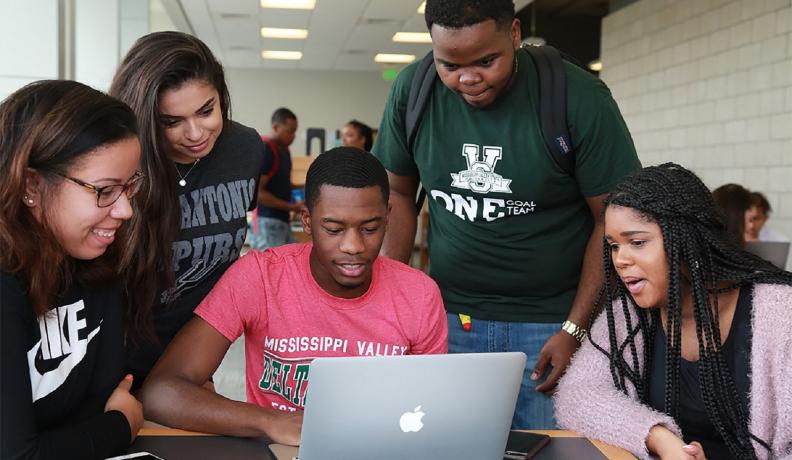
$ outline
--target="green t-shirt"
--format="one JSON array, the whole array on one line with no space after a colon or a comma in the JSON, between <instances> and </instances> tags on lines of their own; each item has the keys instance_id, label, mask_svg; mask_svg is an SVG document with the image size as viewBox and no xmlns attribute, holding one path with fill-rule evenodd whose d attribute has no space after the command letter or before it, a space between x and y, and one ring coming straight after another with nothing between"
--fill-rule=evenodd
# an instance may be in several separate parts
<instances>
[{"instance_id":1,"label":"green t-shirt","mask_svg":"<svg viewBox=\"0 0 792 460\"><path fill-rule=\"evenodd\" d=\"M641 167L629 132L607 87L600 80L573 65L567 64L568 123L576 152L576 177L567 176L555 163L544 142L535 108L539 96L535 68L526 51L519 51L516 80L490 107L475 109L437 79L416 137L414 159L406 148L404 112L416 64L404 68L392 86L373 152L391 172L398 175L419 175L427 194L430 211L429 241L430 273L441 289L446 308L449 312L466 313L476 318L506 321L557 322L565 320L577 290L585 248L593 227L593 218L584 198L608 192L624 175Z\"/></svg>"}]
</instances>

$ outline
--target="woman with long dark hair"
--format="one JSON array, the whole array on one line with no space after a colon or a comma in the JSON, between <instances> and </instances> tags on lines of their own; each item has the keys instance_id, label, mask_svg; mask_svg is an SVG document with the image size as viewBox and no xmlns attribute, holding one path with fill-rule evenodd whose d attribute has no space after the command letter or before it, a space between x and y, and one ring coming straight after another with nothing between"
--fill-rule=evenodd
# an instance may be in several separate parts
<instances>
[{"instance_id":1,"label":"woman with long dark hair","mask_svg":"<svg viewBox=\"0 0 792 460\"><path fill-rule=\"evenodd\" d=\"M730 183L721 186L713 190L712 194L716 206L724 215L727 232L732 239L744 247L747 216L752 204L752 197L750 191L738 184Z\"/></svg>"},{"instance_id":2,"label":"woman with long dark hair","mask_svg":"<svg viewBox=\"0 0 792 460\"><path fill-rule=\"evenodd\" d=\"M246 212L256 208L258 182L265 169L264 146L258 134L252 129L230 120L230 99L222 66L204 43L192 36L178 32L159 32L144 36L136 41L117 70L109 92L131 106L139 119L142 153L142 168L148 180L136 203L136 215L130 224L136 239L123 257L129 267L125 272L128 300L136 314L130 318L131 328L142 336L153 327L155 337L128 342L128 367L140 384L176 333L192 316L193 310L240 253L246 234Z\"/></svg>"},{"instance_id":3,"label":"woman with long dark hair","mask_svg":"<svg viewBox=\"0 0 792 460\"><path fill-rule=\"evenodd\" d=\"M0 319L2 343L0 366L0 458L52 459L73 458L100 459L123 453L143 423L142 405L130 394L131 376L123 377L123 306L118 271L118 254L132 210L131 201L144 179L139 172L140 152L135 117L129 107L119 101L79 83L68 81L40 81L21 88L0 104Z\"/></svg>"},{"instance_id":4,"label":"woman with long dark hair","mask_svg":"<svg viewBox=\"0 0 792 460\"><path fill-rule=\"evenodd\" d=\"M604 308L560 384L556 400L556 414L559 425L624 448L645 459L654 454L661 458L722 459L788 458L792 453L792 340L788 331L792 328L792 275L740 249L730 236L707 188L691 171L670 163L642 169L622 182L606 199L604 252L605 284L600 297Z\"/></svg>"},{"instance_id":5,"label":"woman with long dark hair","mask_svg":"<svg viewBox=\"0 0 792 460\"><path fill-rule=\"evenodd\" d=\"M343 146L349 146L358 148L367 152L370 152L373 146L373 131L371 127L357 120L352 119L342 129L341 134L341 138Z\"/></svg>"}]
</instances>

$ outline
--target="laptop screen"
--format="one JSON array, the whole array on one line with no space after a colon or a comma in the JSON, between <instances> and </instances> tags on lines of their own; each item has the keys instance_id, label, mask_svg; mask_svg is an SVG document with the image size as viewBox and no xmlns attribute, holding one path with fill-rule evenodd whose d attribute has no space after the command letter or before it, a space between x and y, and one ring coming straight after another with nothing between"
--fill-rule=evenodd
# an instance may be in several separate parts
<instances>
[{"instance_id":1,"label":"laptop screen","mask_svg":"<svg viewBox=\"0 0 792 460\"><path fill-rule=\"evenodd\" d=\"M398 459L425 460L443 458L482 460L499 460L503 457L527 356L518 353L498 353L364 357L318 358L312 362L298 460L334 459L359 460L376 458L383 460Z\"/></svg>"},{"instance_id":2,"label":"laptop screen","mask_svg":"<svg viewBox=\"0 0 792 460\"><path fill-rule=\"evenodd\" d=\"M762 241L750 241L746 243L746 250L756 255L778 267L784 269L786 268L790 246L790 242Z\"/></svg>"}]
</instances>

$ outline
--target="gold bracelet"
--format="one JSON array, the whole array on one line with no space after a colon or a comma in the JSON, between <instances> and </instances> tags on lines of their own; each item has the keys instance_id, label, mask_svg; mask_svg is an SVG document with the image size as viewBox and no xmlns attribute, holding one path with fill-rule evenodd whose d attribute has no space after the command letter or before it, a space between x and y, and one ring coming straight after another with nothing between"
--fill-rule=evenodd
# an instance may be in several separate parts
<instances>
[{"instance_id":1,"label":"gold bracelet","mask_svg":"<svg viewBox=\"0 0 792 460\"><path fill-rule=\"evenodd\" d=\"M587 330L578 326L574 323L566 319L561 325L561 329L569 334L579 342L581 343L585 338L587 334Z\"/></svg>"}]
</instances>

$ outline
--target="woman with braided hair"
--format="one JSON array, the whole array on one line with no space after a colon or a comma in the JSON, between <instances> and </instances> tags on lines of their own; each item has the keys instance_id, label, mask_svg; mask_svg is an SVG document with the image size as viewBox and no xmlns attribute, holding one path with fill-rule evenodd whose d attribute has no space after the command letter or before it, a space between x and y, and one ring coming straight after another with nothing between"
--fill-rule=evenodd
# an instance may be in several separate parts
<instances>
[{"instance_id":1,"label":"woman with braided hair","mask_svg":"<svg viewBox=\"0 0 792 460\"><path fill-rule=\"evenodd\" d=\"M618 185L606 200L603 263L606 283L599 296L602 311L560 383L556 399L556 415L559 425L632 451L642 459L655 455L663 459L792 459L792 327L792 275L740 249L731 238L706 186L691 172L676 164L669 163L640 170Z\"/></svg>"}]
</instances>

